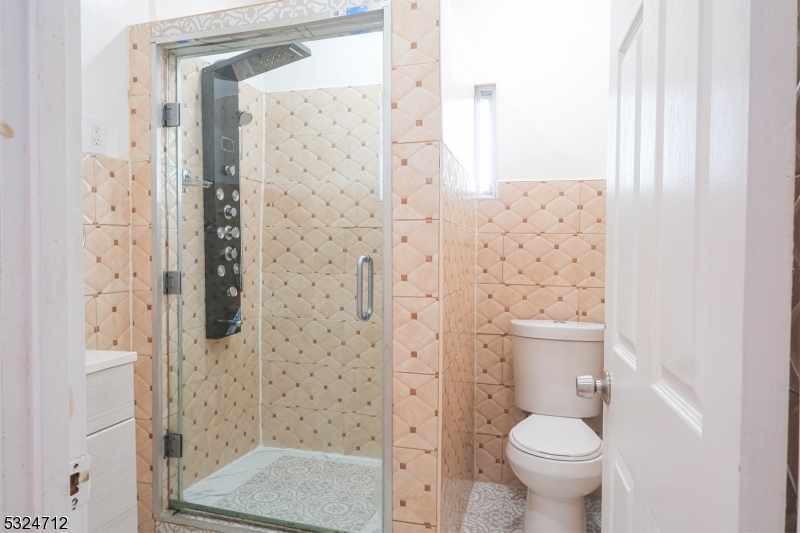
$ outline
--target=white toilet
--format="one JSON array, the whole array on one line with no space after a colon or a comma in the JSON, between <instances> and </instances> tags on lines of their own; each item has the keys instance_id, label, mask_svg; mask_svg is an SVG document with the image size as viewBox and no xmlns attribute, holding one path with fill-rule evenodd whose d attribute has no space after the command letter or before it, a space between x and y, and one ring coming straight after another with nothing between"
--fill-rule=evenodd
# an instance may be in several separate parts
<instances>
[{"instance_id":1,"label":"white toilet","mask_svg":"<svg viewBox=\"0 0 800 533\"><path fill-rule=\"evenodd\" d=\"M599 395L589 400L576 396L576 376L589 374L599 379L603 366L603 324L533 320L511 320L511 327L516 405L530 415L511 430L506 452L511 468L528 489L523 528L524 533L553 532L585 533L584 497L599 487L601 482L602 441L582 419L597 416L602 412L602 401Z\"/></svg>"}]
</instances>

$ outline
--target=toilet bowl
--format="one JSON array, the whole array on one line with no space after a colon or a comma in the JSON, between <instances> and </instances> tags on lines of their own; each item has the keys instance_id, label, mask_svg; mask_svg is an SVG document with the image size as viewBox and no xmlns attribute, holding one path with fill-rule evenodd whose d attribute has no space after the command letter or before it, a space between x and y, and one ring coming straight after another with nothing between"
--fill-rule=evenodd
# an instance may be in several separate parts
<instances>
[{"instance_id":1,"label":"toilet bowl","mask_svg":"<svg viewBox=\"0 0 800 533\"><path fill-rule=\"evenodd\" d=\"M515 382L515 400L518 407L530 414L511 430L506 448L506 457L513 471L528 490L523 526L524 533L553 532L585 533L585 496L600 487L602 467L602 441L582 419L599 415L603 409L599 398L587 399L575 395L575 377L584 374L599 376L602 369L604 325L600 324L572 323L553 321L511 320L511 327Z\"/></svg>"}]
</instances>

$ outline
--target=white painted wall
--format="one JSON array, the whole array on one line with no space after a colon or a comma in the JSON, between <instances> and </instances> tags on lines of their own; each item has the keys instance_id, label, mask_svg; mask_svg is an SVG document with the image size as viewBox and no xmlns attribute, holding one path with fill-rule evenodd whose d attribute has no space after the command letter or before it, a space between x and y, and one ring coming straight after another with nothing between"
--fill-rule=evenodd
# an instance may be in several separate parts
<instances>
[{"instance_id":1,"label":"white painted wall","mask_svg":"<svg viewBox=\"0 0 800 533\"><path fill-rule=\"evenodd\" d=\"M497 83L498 121L498 179L503 181L581 179L601 179L606 177L606 149L609 78L609 56L610 0L501 0L489 3L484 0L455 0L452 6L466 36L475 83ZM445 61L447 11L443 10L443 61Z\"/></svg>"},{"instance_id":2,"label":"white painted wall","mask_svg":"<svg viewBox=\"0 0 800 533\"><path fill-rule=\"evenodd\" d=\"M473 75L470 50L462 28L450 0L442 0L441 5L440 33L441 39L441 74L443 141L467 172L472 174L474 159L474 92L475 80Z\"/></svg>"},{"instance_id":3,"label":"white painted wall","mask_svg":"<svg viewBox=\"0 0 800 533\"><path fill-rule=\"evenodd\" d=\"M302 43L311 50L312 56L264 74L244 81L266 92L275 92L332 87L381 84L383 80L382 63L383 36L381 32L376 32ZM203 56L209 63L234 56L241 52Z\"/></svg>"},{"instance_id":4,"label":"white painted wall","mask_svg":"<svg viewBox=\"0 0 800 533\"><path fill-rule=\"evenodd\" d=\"M84 120L84 151L91 151L85 139L86 116L97 118L105 122L105 153L111 157L128 158L130 149L129 133L128 72L128 25L149 21L148 0L81 0L81 45L82 101Z\"/></svg>"},{"instance_id":5,"label":"white painted wall","mask_svg":"<svg viewBox=\"0 0 800 533\"><path fill-rule=\"evenodd\" d=\"M148 4L150 15L150 21L162 20L190 16L198 14L231 9L265 2L256 0L138 0L139 3Z\"/></svg>"},{"instance_id":6,"label":"white painted wall","mask_svg":"<svg viewBox=\"0 0 800 533\"><path fill-rule=\"evenodd\" d=\"M271 92L333 87L379 84L383 83L383 32L356 35L303 43L311 50L312 56L263 75L264 88L265 92Z\"/></svg>"}]
</instances>

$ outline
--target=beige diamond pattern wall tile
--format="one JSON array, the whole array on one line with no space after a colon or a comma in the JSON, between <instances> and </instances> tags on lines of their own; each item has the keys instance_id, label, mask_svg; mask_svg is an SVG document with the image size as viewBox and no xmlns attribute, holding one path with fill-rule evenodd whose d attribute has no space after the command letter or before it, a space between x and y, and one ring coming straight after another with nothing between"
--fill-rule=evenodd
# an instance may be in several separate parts
<instances>
[{"instance_id":1,"label":"beige diamond pattern wall tile","mask_svg":"<svg viewBox=\"0 0 800 533\"><path fill-rule=\"evenodd\" d=\"M498 184L498 200L483 201L479 212L479 227L481 232L531 233L577 233L579 229L579 210L581 190L579 182L571 181L554 182L508 182Z\"/></svg>"},{"instance_id":2,"label":"beige diamond pattern wall tile","mask_svg":"<svg viewBox=\"0 0 800 533\"><path fill-rule=\"evenodd\" d=\"M436 375L439 370L439 343L440 305L438 300L433 298L393 298L393 351L394 367L396 371Z\"/></svg>"},{"instance_id":3,"label":"beige diamond pattern wall tile","mask_svg":"<svg viewBox=\"0 0 800 533\"><path fill-rule=\"evenodd\" d=\"M152 228L148 226L133 226L131 229L131 248L132 288L134 291L139 290L149 290L152 285L152 275L151 271L152 257Z\"/></svg>"},{"instance_id":4,"label":"beige diamond pattern wall tile","mask_svg":"<svg viewBox=\"0 0 800 533\"><path fill-rule=\"evenodd\" d=\"M83 253L85 290L86 295L116 292L127 292L130 288L130 228L122 226L94 226L85 225L86 241Z\"/></svg>"},{"instance_id":5,"label":"beige diamond pattern wall tile","mask_svg":"<svg viewBox=\"0 0 800 533\"><path fill-rule=\"evenodd\" d=\"M373 272L380 274L383 270L383 230L380 228L348 228L346 231L346 251L345 272L355 272L358 260L362 255L366 254L370 255L373 261Z\"/></svg>"},{"instance_id":6,"label":"beige diamond pattern wall tile","mask_svg":"<svg viewBox=\"0 0 800 533\"><path fill-rule=\"evenodd\" d=\"M271 446L283 448L304 449L333 453L342 453L343 446L344 414L327 411L318 411L265 404L261 407L263 427L263 443L267 446Z\"/></svg>"},{"instance_id":7,"label":"beige diamond pattern wall tile","mask_svg":"<svg viewBox=\"0 0 800 533\"><path fill-rule=\"evenodd\" d=\"M289 318L309 318L343 320L351 320L354 316L356 281L356 274L305 274L269 273L265 276L265 298L264 309L273 316ZM381 282L381 276L375 276L374 316L379 317L382 299L378 288Z\"/></svg>"},{"instance_id":8,"label":"beige diamond pattern wall tile","mask_svg":"<svg viewBox=\"0 0 800 533\"><path fill-rule=\"evenodd\" d=\"M500 200L493 198L480 198L477 202L477 230L479 234L488 233L502 234L506 231L505 227L499 224L497 217L504 213L506 206ZM497 183L498 187L502 187L504 183Z\"/></svg>"},{"instance_id":9,"label":"beige diamond pattern wall tile","mask_svg":"<svg viewBox=\"0 0 800 533\"><path fill-rule=\"evenodd\" d=\"M357 133L349 134L347 167L349 170L349 178L357 180L375 180L380 179L381 171L380 167L382 148L381 144L382 140L380 132Z\"/></svg>"},{"instance_id":10,"label":"beige diamond pattern wall tile","mask_svg":"<svg viewBox=\"0 0 800 533\"><path fill-rule=\"evenodd\" d=\"M280 227L358 227L360 212L357 207L359 190L357 182L341 181L330 182L278 183L274 184L277 196L272 200L276 218L271 224Z\"/></svg>"},{"instance_id":11,"label":"beige diamond pattern wall tile","mask_svg":"<svg viewBox=\"0 0 800 533\"><path fill-rule=\"evenodd\" d=\"M152 189L150 163L149 161L133 161L131 164L131 224L134 226L147 226L151 224L152 215L151 194Z\"/></svg>"},{"instance_id":12,"label":"beige diamond pattern wall tile","mask_svg":"<svg viewBox=\"0 0 800 533\"><path fill-rule=\"evenodd\" d=\"M136 452L137 474L137 481L146 483L153 481L152 435L152 421L136 419Z\"/></svg>"},{"instance_id":13,"label":"beige diamond pattern wall tile","mask_svg":"<svg viewBox=\"0 0 800 533\"><path fill-rule=\"evenodd\" d=\"M509 335L503 336L503 371L502 384L508 386L514 387L513 362L513 338Z\"/></svg>"},{"instance_id":14,"label":"beige diamond pattern wall tile","mask_svg":"<svg viewBox=\"0 0 800 533\"><path fill-rule=\"evenodd\" d=\"M581 196L580 231L586 233L600 233L605 234L606 230L606 180L589 180L581 183Z\"/></svg>"},{"instance_id":15,"label":"beige diamond pattern wall tile","mask_svg":"<svg viewBox=\"0 0 800 533\"><path fill-rule=\"evenodd\" d=\"M504 453L503 444L503 438L499 436L480 434L476 434L475 437L476 448L475 452L476 476L477 481L502 484L502 470Z\"/></svg>"},{"instance_id":16,"label":"beige diamond pattern wall tile","mask_svg":"<svg viewBox=\"0 0 800 533\"><path fill-rule=\"evenodd\" d=\"M318 364L337 366L338 362L334 354L343 344L338 332L342 325L338 321L306 319L269 317L262 320L262 360L267 361Z\"/></svg>"},{"instance_id":17,"label":"beige diamond pattern wall tile","mask_svg":"<svg viewBox=\"0 0 800 533\"><path fill-rule=\"evenodd\" d=\"M318 181L335 181L350 178L347 163L351 140L346 134L313 134L270 138L267 142L266 169L266 179L271 182L288 181L295 182Z\"/></svg>"},{"instance_id":18,"label":"beige diamond pattern wall tile","mask_svg":"<svg viewBox=\"0 0 800 533\"><path fill-rule=\"evenodd\" d=\"M151 356L138 356L137 360L134 364L134 395L135 399L134 406L134 414L136 419L143 419L147 420L152 419L153 413L153 406L152 402L153 390L152 370L153 364Z\"/></svg>"},{"instance_id":19,"label":"beige diamond pattern wall tile","mask_svg":"<svg viewBox=\"0 0 800 533\"><path fill-rule=\"evenodd\" d=\"M605 297L605 288L588 288L580 290L580 321L584 322L605 323L604 313Z\"/></svg>"},{"instance_id":20,"label":"beige diamond pattern wall tile","mask_svg":"<svg viewBox=\"0 0 800 533\"><path fill-rule=\"evenodd\" d=\"M150 53L150 47L151 33L150 29L130 29L128 37L129 41L129 94L134 95L143 95L150 94L151 88L151 79L150 70L151 66Z\"/></svg>"},{"instance_id":21,"label":"beige diamond pattern wall tile","mask_svg":"<svg viewBox=\"0 0 800 533\"><path fill-rule=\"evenodd\" d=\"M425 0L413 2L408 0L396 0L393 4L392 66L437 62L440 58L440 2L436 0Z\"/></svg>"},{"instance_id":22,"label":"beige diamond pattern wall tile","mask_svg":"<svg viewBox=\"0 0 800 533\"><path fill-rule=\"evenodd\" d=\"M393 220L414 220L439 219L439 162L440 158L439 143L430 143L393 144L392 148L393 174L392 183L393 191Z\"/></svg>"},{"instance_id":23,"label":"beige diamond pattern wall tile","mask_svg":"<svg viewBox=\"0 0 800 533\"><path fill-rule=\"evenodd\" d=\"M151 155L150 134L151 130L150 125L150 97L147 95L130 95L130 120L131 160L149 160Z\"/></svg>"},{"instance_id":24,"label":"beige diamond pattern wall tile","mask_svg":"<svg viewBox=\"0 0 800 533\"><path fill-rule=\"evenodd\" d=\"M412 522L433 524L436 520L437 494L437 455L435 451L403 448L397 446L393 448L392 459L393 466L392 489L393 504L392 509L394 519ZM405 529L401 530L413 531L417 529ZM398 527L393 529L398 532Z\"/></svg>"},{"instance_id":25,"label":"beige diamond pattern wall tile","mask_svg":"<svg viewBox=\"0 0 800 533\"><path fill-rule=\"evenodd\" d=\"M152 295L150 291L138 291L134 290L131 294L132 300L131 310L132 334L132 345L131 349L141 355L152 355L153 348L152 329Z\"/></svg>"},{"instance_id":26,"label":"beige diamond pattern wall tile","mask_svg":"<svg viewBox=\"0 0 800 533\"><path fill-rule=\"evenodd\" d=\"M503 254L503 242L504 238L502 234L490 233L480 233L477 235L476 278L476 283L503 283L503 277L504 259Z\"/></svg>"},{"instance_id":27,"label":"beige diamond pattern wall tile","mask_svg":"<svg viewBox=\"0 0 800 533\"><path fill-rule=\"evenodd\" d=\"M501 384L503 377L503 367L504 363L503 348L503 337L498 335L490 335L480 334L476 336L476 362L475 366L476 374L475 379L477 383L492 384Z\"/></svg>"},{"instance_id":28,"label":"beige diamond pattern wall tile","mask_svg":"<svg viewBox=\"0 0 800 533\"><path fill-rule=\"evenodd\" d=\"M438 377L429 375L395 372L393 380L393 438L395 446L407 447L424 450L437 450L438 435Z\"/></svg>"},{"instance_id":29,"label":"beige diamond pattern wall tile","mask_svg":"<svg viewBox=\"0 0 800 533\"><path fill-rule=\"evenodd\" d=\"M100 294L96 299L97 309L97 341L99 350L131 350L131 300L128 292Z\"/></svg>"},{"instance_id":30,"label":"beige diamond pattern wall tile","mask_svg":"<svg viewBox=\"0 0 800 533\"><path fill-rule=\"evenodd\" d=\"M243 226L251 226L257 228L262 226L261 213L261 208L263 204L263 191L264 187L259 173L259 180L247 179L240 179L240 194L241 220ZM198 207L202 207L202 199L199 203ZM202 212L199 208L200 213L202 219ZM199 187L191 189L201 189Z\"/></svg>"},{"instance_id":31,"label":"beige diamond pattern wall tile","mask_svg":"<svg viewBox=\"0 0 800 533\"><path fill-rule=\"evenodd\" d=\"M203 163L202 156L203 152L202 139L202 112L199 104L183 103L181 107L181 127L180 131L181 139L181 160L184 166L189 166L196 179L202 176L202 167Z\"/></svg>"},{"instance_id":32,"label":"beige diamond pattern wall tile","mask_svg":"<svg viewBox=\"0 0 800 533\"><path fill-rule=\"evenodd\" d=\"M333 357L338 364L349 367L379 369L382 365L382 327L378 320L374 318L368 322L358 321L345 321L335 326L334 333L339 344L333 351Z\"/></svg>"},{"instance_id":33,"label":"beige diamond pattern wall tile","mask_svg":"<svg viewBox=\"0 0 800 533\"><path fill-rule=\"evenodd\" d=\"M524 414L515 404L513 388L496 385L478 384L476 388L476 433L503 436L507 436L512 428L524 419Z\"/></svg>"},{"instance_id":34,"label":"beige diamond pattern wall tile","mask_svg":"<svg viewBox=\"0 0 800 533\"><path fill-rule=\"evenodd\" d=\"M289 228L264 228L263 233L263 271L270 272L323 273L346 273L347 245L347 230L343 228L325 228L291 227Z\"/></svg>"},{"instance_id":35,"label":"beige diamond pattern wall tile","mask_svg":"<svg viewBox=\"0 0 800 533\"><path fill-rule=\"evenodd\" d=\"M269 364L269 378L263 389L269 391L270 404L297 407L308 409L323 409L339 412L348 412L349 408L347 400L352 393L354 376L353 370L325 365L273 362Z\"/></svg>"},{"instance_id":36,"label":"beige diamond pattern wall tile","mask_svg":"<svg viewBox=\"0 0 800 533\"><path fill-rule=\"evenodd\" d=\"M93 189L95 200L95 217L96 223L104 225L130 225L130 173L128 161L102 156L95 156L93 160L93 167L94 185Z\"/></svg>"},{"instance_id":37,"label":"beige diamond pattern wall tile","mask_svg":"<svg viewBox=\"0 0 800 533\"><path fill-rule=\"evenodd\" d=\"M358 192L358 201L356 207L357 226L364 228L380 228L383 224L381 192L380 191L381 186L379 180L362 180L356 181L356 185Z\"/></svg>"},{"instance_id":38,"label":"beige diamond pattern wall tile","mask_svg":"<svg viewBox=\"0 0 800 533\"><path fill-rule=\"evenodd\" d=\"M393 276L394 296L401 297L438 297L438 268L439 224L435 221L395 221L393 225Z\"/></svg>"},{"instance_id":39,"label":"beige diamond pattern wall tile","mask_svg":"<svg viewBox=\"0 0 800 533\"><path fill-rule=\"evenodd\" d=\"M529 284L567 286L600 286L604 285L605 253L605 235L518 235L510 234L505 236L504 247L503 281L508 284Z\"/></svg>"},{"instance_id":40,"label":"beige diamond pattern wall tile","mask_svg":"<svg viewBox=\"0 0 800 533\"><path fill-rule=\"evenodd\" d=\"M380 417L382 410L382 375L380 369L364 368L356 368L352 371L353 387L352 392L346 400L348 411L354 413L376 417Z\"/></svg>"},{"instance_id":41,"label":"beige diamond pattern wall tile","mask_svg":"<svg viewBox=\"0 0 800 533\"><path fill-rule=\"evenodd\" d=\"M402 143L440 140L442 128L440 86L440 71L438 62L425 64L394 67L392 71L392 141Z\"/></svg>"},{"instance_id":42,"label":"beige diamond pattern wall tile","mask_svg":"<svg viewBox=\"0 0 800 533\"><path fill-rule=\"evenodd\" d=\"M84 299L85 335L85 348L88 350L97 350L98 343L97 332L98 334L97 317L97 296L85 296Z\"/></svg>"},{"instance_id":43,"label":"beige diamond pattern wall tile","mask_svg":"<svg viewBox=\"0 0 800 533\"><path fill-rule=\"evenodd\" d=\"M182 239L182 268L184 273L192 275L205 273L205 240L203 220L188 220L183 222L181 227Z\"/></svg>"},{"instance_id":44,"label":"beige diamond pattern wall tile","mask_svg":"<svg viewBox=\"0 0 800 533\"><path fill-rule=\"evenodd\" d=\"M477 284L476 319L478 333L497 334L503 335L509 333L510 319L521 319L578 320L578 301L579 289L571 287L544 287L519 285Z\"/></svg>"},{"instance_id":45,"label":"beige diamond pattern wall tile","mask_svg":"<svg viewBox=\"0 0 800 533\"><path fill-rule=\"evenodd\" d=\"M343 454L350 455L375 458L380 458L382 455L382 424L380 416L375 416L347 413L344 415Z\"/></svg>"}]
</instances>

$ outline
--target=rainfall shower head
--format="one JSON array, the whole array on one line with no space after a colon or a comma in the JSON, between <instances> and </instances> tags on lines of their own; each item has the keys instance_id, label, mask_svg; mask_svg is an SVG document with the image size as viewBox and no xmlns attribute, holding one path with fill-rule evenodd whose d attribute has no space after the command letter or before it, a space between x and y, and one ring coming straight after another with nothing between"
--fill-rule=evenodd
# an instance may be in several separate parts
<instances>
[{"instance_id":1,"label":"rainfall shower head","mask_svg":"<svg viewBox=\"0 0 800 533\"><path fill-rule=\"evenodd\" d=\"M215 63L207 68L220 75L232 80L241 81L275 69L305 58L311 56L311 51L300 43L291 44L253 50L238 55Z\"/></svg>"}]
</instances>

